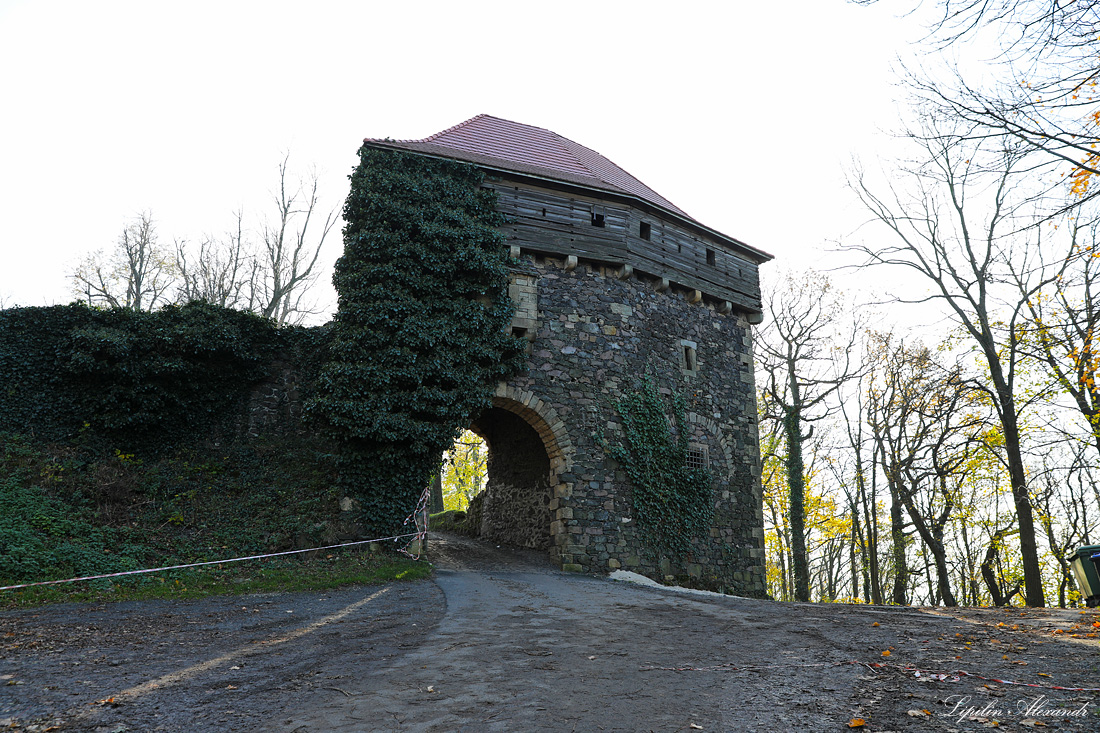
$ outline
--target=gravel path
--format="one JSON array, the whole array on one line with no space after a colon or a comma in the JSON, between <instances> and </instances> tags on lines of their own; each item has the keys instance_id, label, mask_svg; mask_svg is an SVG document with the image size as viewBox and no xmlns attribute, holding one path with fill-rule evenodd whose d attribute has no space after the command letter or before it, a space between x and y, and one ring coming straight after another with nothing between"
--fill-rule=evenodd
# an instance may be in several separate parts
<instances>
[{"instance_id":1,"label":"gravel path","mask_svg":"<svg viewBox=\"0 0 1100 733\"><path fill-rule=\"evenodd\" d=\"M1037 722L1062 731L1100 731L1099 694L1018 687L966 677L943 680L916 677L908 665L939 671L955 669L1038 684L1100 688L1095 612L957 609L953 610L790 604L678 593L556 571L540 553L500 549L453 536L433 537L430 548L436 580L347 589L320 594L284 594L189 601L58 607L0 614L0 726L22 731L280 731L284 733L375 731L646 731L839 730L858 717L869 731L988 730L1033 730ZM1020 707L1039 698L1030 715Z\"/></svg>"}]
</instances>

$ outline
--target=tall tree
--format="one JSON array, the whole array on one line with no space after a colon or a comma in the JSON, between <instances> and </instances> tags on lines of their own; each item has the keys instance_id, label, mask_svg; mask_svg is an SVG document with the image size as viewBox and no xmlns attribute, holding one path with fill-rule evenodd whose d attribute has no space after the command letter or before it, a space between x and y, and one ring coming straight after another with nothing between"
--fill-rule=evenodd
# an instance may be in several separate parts
<instances>
[{"instance_id":1,"label":"tall tree","mask_svg":"<svg viewBox=\"0 0 1100 733\"><path fill-rule=\"evenodd\" d=\"M259 277L255 280L254 291L257 312L281 324L298 323L316 311L305 298L309 287L319 275L316 266L324 242L339 219L336 207L327 213L323 221L319 219L318 175L314 172L307 178L288 184L287 175L288 154L279 165L278 191L274 195L276 218L266 223L262 231L262 246L259 253Z\"/></svg>"},{"instance_id":2,"label":"tall tree","mask_svg":"<svg viewBox=\"0 0 1100 733\"><path fill-rule=\"evenodd\" d=\"M1045 605L1033 516L1021 444L1020 417L1028 402L1019 398L1017 381L1021 359L1022 322L1028 299L1057 276L1043 266L1034 234L1034 197L1013 185L1015 171L1027 160L1017 149L987 149L989 141L970 142L938 133L935 120L930 120L927 128L915 136L923 163L904 172L909 186L905 193L890 185L888 198L875 193L859 172L852 186L872 215L892 232L893 238L887 242L849 244L847 248L864 256L866 266L888 266L917 276L930 293L903 302L939 302L960 326L981 355L988 370L986 390L994 404L1004 439L1003 457L1011 482L1017 518L1028 606ZM1016 287L1011 272L1026 273L1026 285L1021 289Z\"/></svg>"},{"instance_id":3,"label":"tall tree","mask_svg":"<svg viewBox=\"0 0 1100 733\"><path fill-rule=\"evenodd\" d=\"M176 242L175 264L179 275L179 300L184 303L199 300L229 308L248 310L255 310L256 280L259 275L259 263L245 241L242 212L236 212L236 231L230 233L222 240L207 236L200 242L196 253L184 242Z\"/></svg>"},{"instance_id":4,"label":"tall tree","mask_svg":"<svg viewBox=\"0 0 1100 733\"><path fill-rule=\"evenodd\" d=\"M920 344L896 343L891 334L877 334L878 348L874 362L879 372L868 399L868 416L894 505L904 509L932 560L936 573L934 595L947 606L958 605L951 586L946 545L944 541L945 529L958 505L955 486L964 479L972 450L986 424L975 387L964 379L959 368L941 365L932 351ZM906 579L898 569L894 601L904 604Z\"/></svg>"},{"instance_id":5,"label":"tall tree","mask_svg":"<svg viewBox=\"0 0 1100 733\"><path fill-rule=\"evenodd\" d=\"M87 256L72 274L75 295L90 305L102 305L139 311L149 311L172 300L170 295L175 284L175 271L172 257L159 245L155 226L151 212L142 213L124 228L114 249L106 255L101 251Z\"/></svg>"},{"instance_id":6,"label":"tall tree","mask_svg":"<svg viewBox=\"0 0 1100 733\"><path fill-rule=\"evenodd\" d=\"M1013 268L1013 275L1019 290L1025 297L1030 337L1025 343L1032 355L1044 365L1051 376L1058 392L1068 396L1084 421L1093 445L1100 457L1100 236L1100 222L1083 222L1081 217L1073 217L1067 222L1070 244L1061 263L1056 263L1056 276L1050 279L1042 290L1029 293L1028 273L1017 266Z\"/></svg>"},{"instance_id":7,"label":"tall tree","mask_svg":"<svg viewBox=\"0 0 1100 733\"><path fill-rule=\"evenodd\" d=\"M806 526L804 444L812 436L813 424L823 419L835 409L828 401L858 371L853 355L857 329L854 323L850 329L839 328L843 318L843 300L825 276L813 271L798 275L787 273L780 284L767 295L766 306L769 320L757 342L763 378L763 397L769 417L781 424L786 447L785 463L789 495L789 515L795 600L809 601L809 572L806 542Z\"/></svg>"},{"instance_id":8,"label":"tall tree","mask_svg":"<svg viewBox=\"0 0 1100 733\"><path fill-rule=\"evenodd\" d=\"M847 494L853 523L853 553L859 552L859 575L863 580L863 597L867 603L882 604L878 555L878 530L877 499L875 495L874 447L869 464L865 452L869 441L864 433L866 424L864 420L866 391L864 381L868 375L865 371L854 380L854 393L839 403L847 440L847 448L853 460L851 481L841 481ZM857 571L853 570L853 598L860 595L857 580ZM864 357L864 363L871 363L868 355ZM849 410L850 405L854 410L852 415Z\"/></svg>"},{"instance_id":9,"label":"tall tree","mask_svg":"<svg viewBox=\"0 0 1100 733\"><path fill-rule=\"evenodd\" d=\"M1000 46L994 62L981 65L984 81L967 77L968 72L956 70L954 82L944 83L926 75L913 75L912 84L917 94L946 115L963 123L954 133L974 140L999 138L1003 145L1016 144L1041 155L1040 160L1066 169L1078 198L1070 201L1071 207L1100 193L1092 183L1100 168L1100 1L1091 0L935 0L940 12L932 17L926 41L939 48L974 39ZM868 6L881 0L851 0ZM913 0L904 0L904 4L919 5Z\"/></svg>"}]
</instances>

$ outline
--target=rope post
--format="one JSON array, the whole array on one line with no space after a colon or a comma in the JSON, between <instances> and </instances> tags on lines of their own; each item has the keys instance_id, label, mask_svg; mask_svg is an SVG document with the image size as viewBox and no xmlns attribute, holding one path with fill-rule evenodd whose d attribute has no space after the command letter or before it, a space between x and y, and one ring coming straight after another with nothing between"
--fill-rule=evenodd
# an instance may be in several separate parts
<instances>
[{"instance_id":1,"label":"rope post","mask_svg":"<svg viewBox=\"0 0 1100 733\"><path fill-rule=\"evenodd\" d=\"M427 533L429 525L429 506L425 504L422 515L423 527L423 535L421 540L422 544L422 552L426 554L428 550L428 538Z\"/></svg>"}]
</instances>

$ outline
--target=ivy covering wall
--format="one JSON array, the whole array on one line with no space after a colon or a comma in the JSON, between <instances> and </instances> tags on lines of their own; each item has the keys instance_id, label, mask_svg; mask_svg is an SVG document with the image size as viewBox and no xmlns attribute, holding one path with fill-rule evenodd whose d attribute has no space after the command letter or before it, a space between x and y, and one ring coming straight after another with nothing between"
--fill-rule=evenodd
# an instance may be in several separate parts
<instances>
[{"instance_id":1,"label":"ivy covering wall","mask_svg":"<svg viewBox=\"0 0 1100 733\"><path fill-rule=\"evenodd\" d=\"M396 531L415 504L443 453L477 413L490 405L494 385L522 368L524 343L508 332L514 308L508 297L507 251L498 228L503 220L495 208L495 192L481 188L484 173L467 164L363 146L345 206L344 254L337 263L334 278L339 304L325 365L320 372L316 396L305 408L334 446L345 491L359 499L365 530L378 536Z\"/></svg>"},{"instance_id":2,"label":"ivy covering wall","mask_svg":"<svg viewBox=\"0 0 1100 733\"><path fill-rule=\"evenodd\" d=\"M639 529L655 552L680 561L691 554L693 540L704 539L713 519L714 511L711 494L713 478L707 470L687 467L689 447L685 417L685 400L679 392L673 391L668 406L661 397L654 377L646 376L637 389L614 404L622 419L622 442L608 443L601 430L598 441L629 477L634 510Z\"/></svg>"},{"instance_id":3,"label":"ivy covering wall","mask_svg":"<svg viewBox=\"0 0 1100 733\"><path fill-rule=\"evenodd\" d=\"M84 438L110 448L145 451L163 450L195 440L234 418L252 383L262 378L275 355L292 348L306 355L316 352L316 344L324 340L324 329L277 329L273 323L252 314L198 302L149 312L120 309L94 309L82 304L0 310L0 432L24 433L46 442Z\"/></svg>"}]
</instances>

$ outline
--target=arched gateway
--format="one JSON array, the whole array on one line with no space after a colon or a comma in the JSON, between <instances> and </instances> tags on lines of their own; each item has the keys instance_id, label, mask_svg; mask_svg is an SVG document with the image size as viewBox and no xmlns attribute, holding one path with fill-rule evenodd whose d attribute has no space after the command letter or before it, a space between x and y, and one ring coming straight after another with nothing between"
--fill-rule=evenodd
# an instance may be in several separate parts
<instances>
[{"instance_id":1,"label":"arched gateway","mask_svg":"<svg viewBox=\"0 0 1100 733\"><path fill-rule=\"evenodd\" d=\"M763 523L752 355L752 325L761 321L758 267L771 256L703 225L604 157L548 130L483 115L417 142L367 139L365 145L463 161L482 167L508 221L503 228L511 254L510 295L516 305L513 332L530 340L526 371L497 388L493 408L476 418L470 428L485 439L490 448L489 481L483 500L482 533L501 542L548 549L565 569L597 571L626 567L652 576L687 574L742 595L764 593ZM688 557L666 558L647 546L634 521L630 483L597 442L598 431L615 440L621 422L614 403L637 388L644 375L651 375L663 392L684 394L688 408L683 426L691 443L690 462L712 472L713 523L700 530Z\"/></svg>"}]
</instances>

